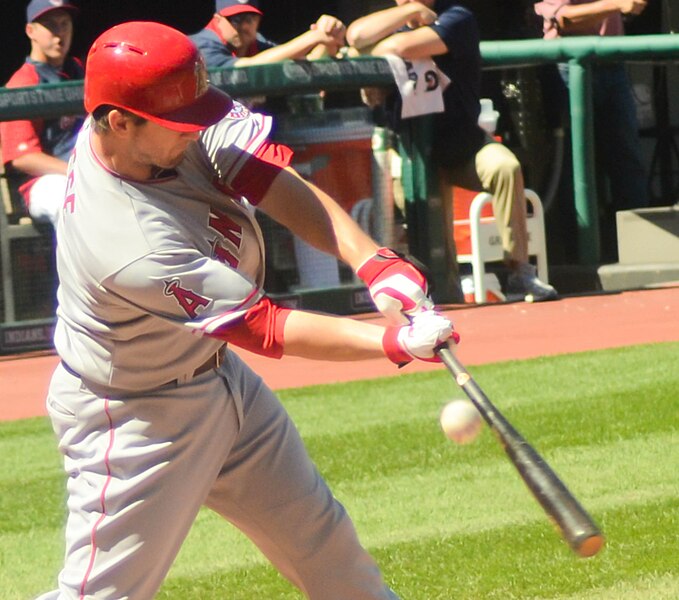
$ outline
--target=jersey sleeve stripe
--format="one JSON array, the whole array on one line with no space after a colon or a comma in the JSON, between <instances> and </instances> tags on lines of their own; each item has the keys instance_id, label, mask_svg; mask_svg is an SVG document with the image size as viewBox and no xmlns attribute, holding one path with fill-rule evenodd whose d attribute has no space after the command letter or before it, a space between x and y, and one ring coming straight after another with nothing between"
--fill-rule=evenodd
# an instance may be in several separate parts
<instances>
[{"instance_id":1,"label":"jersey sleeve stripe","mask_svg":"<svg viewBox=\"0 0 679 600\"><path fill-rule=\"evenodd\" d=\"M253 113L253 120L256 126L256 129L246 143L242 146L242 150L240 155L229 168L222 179L229 185L251 155L256 153L265 141L266 141L271 129L271 118L263 115Z\"/></svg>"},{"instance_id":2,"label":"jersey sleeve stripe","mask_svg":"<svg viewBox=\"0 0 679 600\"><path fill-rule=\"evenodd\" d=\"M214 316L203 319L198 322L194 321L186 323L191 328L199 330L203 333L208 335L213 334L216 330L241 318L245 315L250 308L259 302L262 296L261 290L254 288L250 294L237 306L227 312Z\"/></svg>"}]
</instances>

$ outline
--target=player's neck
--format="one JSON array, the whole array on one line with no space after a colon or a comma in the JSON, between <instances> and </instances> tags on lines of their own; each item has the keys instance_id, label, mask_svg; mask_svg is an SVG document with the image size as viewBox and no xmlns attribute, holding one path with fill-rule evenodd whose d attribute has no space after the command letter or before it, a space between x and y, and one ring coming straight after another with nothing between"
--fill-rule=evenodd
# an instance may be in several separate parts
<instances>
[{"instance_id":1,"label":"player's neck","mask_svg":"<svg viewBox=\"0 0 679 600\"><path fill-rule=\"evenodd\" d=\"M91 137L91 146L98 160L109 170L123 178L139 181L143 181L151 179L155 177L154 168L148 165L138 163L129 158L129 153L125 152L116 144L114 139L104 134L92 132Z\"/></svg>"}]
</instances>

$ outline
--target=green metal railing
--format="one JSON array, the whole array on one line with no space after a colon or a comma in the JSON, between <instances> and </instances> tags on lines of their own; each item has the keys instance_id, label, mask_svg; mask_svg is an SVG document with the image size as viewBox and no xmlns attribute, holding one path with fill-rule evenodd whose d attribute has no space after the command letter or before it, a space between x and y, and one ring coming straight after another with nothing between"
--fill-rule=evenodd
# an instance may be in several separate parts
<instances>
[{"instance_id":1,"label":"green metal railing","mask_svg":"<svg viewBox=\"0 0 679 600\"><path fill-rule=\"evenodd\" d=\"M567 61L570 66L570 95L574 188L574 199L578 221L578 253L581 264L596 264L599 259L599 236L597 220L597 204L593 155L590 71L592 63L605 61L648 60L655 62L679 60L679 35L645 35L647 36L605 37L587 36L554 40L487 41L480 44L485 68L516 67ZM348 60L290 61L269 65L211 71L212 83L230 93L240 97L260 95L287 95L321 90L350 90L369 85L390 85L394 82L387 62L382 58L363 57ZM0 89L0 121L20 118L49 117L82 112L82 82L71 82L14 90ZM405 162L412 166L410 189L429 190L431 185L430 163L426 147L418 148L416 144L407 143L416 154ZM426 126L431 121L425 118L408 126L413 131ZM416 229L424 234L430 228L420 223ZM426 135L417 134L419 139L427 139ZM427 198L410 198L426 202Z\"/></svg>"},{"instance_id":2,"label":"green metal railing","mask_svg":"<svg viewBox=\"0 0 679 600\"><path fill-rule=\"evenodd\" d=\"M593 119L591 89L591 67L592 63L649 60L656 62L679 60L679 35L648 35L644 36L612 37L585 36L552 40L529 40L494 42L482 42L481 49L485 66L515 66L562 62L569 63L569 97L571 121L574 199L578 222L578 255L581 264L596 265L600 257L600 249L597 212L596 175L594 171Z\"/></svg>"},{"instance_id":3,"label":"green metal railing","mask_svg":"<svg viewBox=\"0 0 679 600\"><path fill-rule=\"evenodd\" d=\"M282 96L321 90L334 91L354 90L366 85L393 85L393 78L387 62L380 58L358 58L348 60L289 61L272 64L247 67L210 70L210 80L214 85L236 97L245 97L263 95ZM0 120L6 120L79 114L83 112L83 81L61 83L14 89L0 88Z\"/></svg>"}]
</instances>

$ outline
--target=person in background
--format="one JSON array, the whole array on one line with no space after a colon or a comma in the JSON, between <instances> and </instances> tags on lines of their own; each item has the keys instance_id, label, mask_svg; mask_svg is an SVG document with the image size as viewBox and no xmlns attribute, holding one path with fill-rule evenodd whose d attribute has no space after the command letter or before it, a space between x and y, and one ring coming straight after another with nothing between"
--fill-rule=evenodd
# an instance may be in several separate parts
<instances>
[{"instance_id":1,"label":"person in background","mask_svg":"<svg viewBox=\"0 0 679 600\"><path fill-rule=\"evenodd\" d=\"M264 37L259 30L263 14L258 0L216 0L214 15L205 28L190 37L202 54L208 68L224 68L268 64L289 59L315 59L333 57L345 43L344 36L346 28L343 22L335 17L324 14L303 33L285 43L278 44ZM237 100L247 107L274 114L285 112L293 113L323 110L325 91L313 93L288 95L283 98L273 98L260 95L246 97L238 96ZM296 258L301 271L306 272L305 264L310 260L308 253L296 252ZM268 239L271 235L271 226L264 226L264 233L268 242L276 243Z\"/></svg>"},{"instance_id":2,"label":"person in background","mask_svg":"<svg viewBox=\"0 0 679 600\"><path fill-rule=\"evenodd\" d=\"M306 32L281 45L265 38L258 30L263 16L258 0L249 0L242 2L235 0L217 0L215 14L205 28L190 37L202 53L208 68L238 67L271 63L287 59L314 59L335 56L344 43L345 25L335 17L323 14Z\"/></svg>"},{"instance_id":3,"label":"person in background","mask_svg":"<svg viewBox=\"0 0 679 600\"><path fill-rule=\"evenodd\" d=\"M349 25L346 36L348 44L359 54L378 56L394 55L409 60L432 58L436 66L451 82L443 91L443 111L435 115L434 136L432 154L439 168L444 198L450 198L449 190L453 184L476 191L487 191L493 195L493 210L500 234L508 271L506 295L510 299L523 299L529 301L542 301L557 298L556 289L538 278L535 266L530 263L528 254L527 213L522 168L516 156L506 147L494 139L479 126L481 66L479 31L475 17L469 10L451 0L396 0L396 6L361 17ZM441 202L449 262L457 269L455 246L452 223L452 201ZM394 98L389 109L397 131L400 111L399 98ZM363 96L371 103L378 101L379 95L373 90Z\"/></svg>"},{"instance_id":4,"label":"person in background","mask_svg":"<svg viewBox=\"0 0 679 600\"><path fill-rule=\"evenodd\" d=\"M611 206L603 208L602 231L602 255L604 260L614 260L616 255L615 211L648 207L649 203L646 172L641 155L635 104L624 63L596 63L592 64L592 89L596 159L607 178ZM562 37L587 35L610 36L624 35L623 16L637 16L646 8L647 0L544 0L534 5L535 12L543 18L543 35L546 40ZM567 87L569 82L569 68L567 63L558 64L560 74ZM601 201L608 194L599 193Z\"/></svg>"},{"instance_id":5,"label":"person in background","mask_svg":"<svg viewBox=\"0 0 679 600\"><path fill-rule=\"evenodd\" d=\"M48 222L55 226L57 218L63 204L66 185L67 162L83 120L81 116L63 116L59 118L39 118L0 122L0 137L5 168L11 187L18 190L31 217L37 222ZM78 11L77 7L63 0L32 0L27 7L25 32L31 42L31 50L24 63L7 82L6 87L14 88L56 83L84 78L83 64L76 58L69 56L73 34L73 16Z\"/></svg>"}]
</instances>

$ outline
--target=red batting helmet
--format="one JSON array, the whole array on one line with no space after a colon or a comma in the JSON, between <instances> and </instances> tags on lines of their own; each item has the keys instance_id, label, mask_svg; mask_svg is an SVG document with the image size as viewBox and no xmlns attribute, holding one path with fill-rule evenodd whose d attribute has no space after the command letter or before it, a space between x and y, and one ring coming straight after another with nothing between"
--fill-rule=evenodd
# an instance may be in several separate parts
<instances>
[{"instance_id":1,"label":"red batting helmet","mask_svg":"<svg viewBox=\"0 0 679 600\"><path fill-rule=\"evenodd\" d=\"M179 131L199 131L219 121L231 109L232 101L228 95L208 83L207 70L199 51L190 39L179 31L163 24L152 22L128 22L110 28L97 38L88 53L84 86L84 101L86 110L91 113L100 105L111 105L122 108L168 128Z\"/></svg>"}]
</instances>

